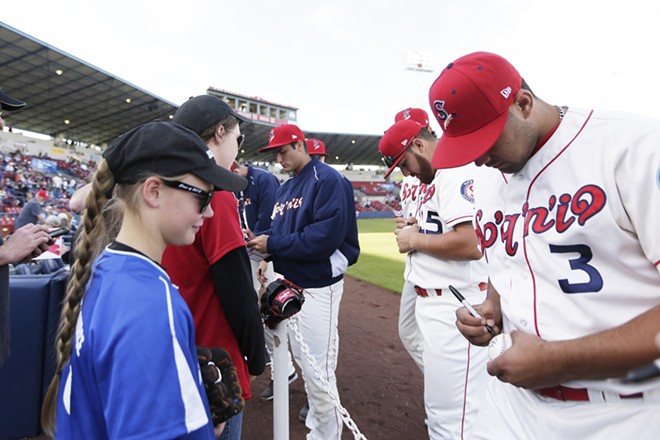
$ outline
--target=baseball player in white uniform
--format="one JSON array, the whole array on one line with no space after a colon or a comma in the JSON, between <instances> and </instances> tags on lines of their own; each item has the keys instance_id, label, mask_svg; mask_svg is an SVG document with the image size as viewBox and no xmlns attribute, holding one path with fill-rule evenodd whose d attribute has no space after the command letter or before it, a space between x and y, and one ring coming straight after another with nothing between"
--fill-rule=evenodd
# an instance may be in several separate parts
<instances>
[{"instance_id":1,"label":"baseball player in white uniform","mask_svg":"<svg viewBox=\"0 0 660 440\"><path fill-rule=\"evenodd\" d=\"M404 283L401 293L398 327L399 336L405 348L423 373L423 340L415 316L415 306L417 298L413 283L405 279L405 274L409 272L409 259L406 259L404 274ZM401 228L407 225L409 220L415 219L419 208L419 201L423 196L426 189L426 184L421 183L418 178L408 174L403 179L400 191L401 212L397 213L397 228ZM395 114L395 122L404 119L409 119L415 121L430 130L428 114L422 108L407 108ZM389 171L384 177L389 177Z\"/></svg>"},{"instance_id":2,"label":"baseball player in white uniform","mask_svg":"<svg viewBox=\"0 0 660 440\"><path fill-rule=\"evenodd\" d=\"M429 437L433 439L458 439L466 437L474 421L484 388L486 355L485 349L473 345L463 338L455 326L455 311L460 305L447 288L452 285L459 289L468 300L479 304L486 295L479 287L486 280L485 266L472 223L474 212L472 189L476 166L435 172L430 164L438 140L426 128L412 120L400 120L388 129L379 143L379 150L390 170L398 165L404 174L418 177L427 187L416 216L411 225L396 230L399 252L408 253L406 279L413 284L418 297L415 308L415 315L423 340L424 395Z\"/></svg>"},{"instance_id":3,"label":"baseball player in white uniform","mask_svg":"<svg viewBox=\"0 0 660 440\"><path fill-rule=\"evenodd\" d=\"M488 363L488 372L500 379L492 381L473 438L482 439L591 439L616 438L657 439L660 432L660 380L629 384L621 381L628 370L660 357L654 342L660 323L660 122L635 115L550 105L535 96L512 65L497 55L481 52L459 58L442 72L430 89L430 103L444 131L432 163L437 167L454 167L473 162L500 170L475 185L478 233L487 258L490 281L487 301L477 307L487 319L471 318L463 308L457 312L459 329L474 343L485 344L492 338L483 328L485 323L511 334L512 348Z\"/></svg>"},{"instance_id":4,"label":"baseball player in white uniform","mask_svg":"<svg viewBox=\"0 0 660 440\"><path fill-rule=\"evenodd\" d=\"M406 257L404 273L404 284L401 293L398 327L399 336L405 348L423 373L423 340L415 315L415 307L417 299L417 295L414 288L414 284L406 279L405 274L410 272L409 264L410 260ZM400 191L401 209L401 215L397 219L397 228L406 226L408 221L414 224L419 206L419 200L423 195L427 185L421 183L418 178L409 175L404 177Z\"/></svg>"}]
</instances>

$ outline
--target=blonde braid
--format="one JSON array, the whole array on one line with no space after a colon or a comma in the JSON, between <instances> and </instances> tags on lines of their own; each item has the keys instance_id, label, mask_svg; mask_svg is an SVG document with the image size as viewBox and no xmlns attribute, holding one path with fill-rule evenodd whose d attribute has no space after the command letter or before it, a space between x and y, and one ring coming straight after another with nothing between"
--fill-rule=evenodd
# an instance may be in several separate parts
<instances>
[{"instance_id":1,"label":"blonde braid","mask_svg":"<svg viewBox=\"0 0 660 440\"><path fill-rule=\"evenodd\" d=\"M60 319L60 323L56 340L57 350L56 373L49 386L42 409L41 421L45 434L54 436L58 390L62 372L71 355L74 339L75 329L87 283L91 276L91 268L94 261L109 241L107 227L104 218L104 209L108 202L108 195L112 193L115 183L114 177L106 162L102 160L92 182L92 188L85 201L85 209L79 234L75 247L75 260L72 266L66 294Z\"/></svg>"}]
</instances>

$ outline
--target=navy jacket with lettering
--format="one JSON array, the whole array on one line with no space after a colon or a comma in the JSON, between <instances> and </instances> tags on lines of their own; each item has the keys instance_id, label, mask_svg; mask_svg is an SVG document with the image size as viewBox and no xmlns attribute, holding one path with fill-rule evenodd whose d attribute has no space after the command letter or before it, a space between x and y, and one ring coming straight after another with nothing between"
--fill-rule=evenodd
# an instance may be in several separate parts
<instances>
[{"instance_id":1,"label":"navy jacket with lettering","mask_svg":"<svg viewBox=\"0 0 660 440\"><path fill-rule=\"evenodd\" d=\"M273 259L275 271L281 274L287 279L304 288L326 287L340 280L348 267L357 261L359 254L359 248L353 189L351 183L336 170L314 158L299 173L281 185L277 192L271 229L264 232L269 235L266 249Z\"/></svg>"},{"instance_id":2,"label":"navy jacket with lettering","mask_svg":"<svg viewBox=\"0 0 660 440\"><path fill-rule=\"evenodd\" d=\"M239 201L239 212L245 213L245 217L241 220L247 222L246 226L258 236L263 231L270 228L271 220L271 216L275 202L276 192L280 185L278 178L263 169L248 165L248 171L247 175L248 185L245 190L236 194Z\"/></svg>"}]
</instances>

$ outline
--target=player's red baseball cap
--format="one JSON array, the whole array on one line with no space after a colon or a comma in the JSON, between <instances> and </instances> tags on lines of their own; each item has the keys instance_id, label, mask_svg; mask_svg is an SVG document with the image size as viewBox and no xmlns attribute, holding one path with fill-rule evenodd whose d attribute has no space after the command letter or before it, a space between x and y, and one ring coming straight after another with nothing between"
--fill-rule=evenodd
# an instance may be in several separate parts
<instances>
[{"instance_id":1,"label":"player's red baseball cap","mask_svg":"<svg viewBox=\"0 0 660 440\"><path fill-rule=\"evenodd\" d=\"M285 145L297 142L299 140L305 140L304 134L299 127L293 124L286 124L272 128L270 132L268 145L260 149L259 152L263 152L272 149Z\"/></svg>"},{"instance_id":2,"label":"player's red baseball cap","mask_svg":"<svg viewBox=\"0 0 660 440\"><path fill-rule=\"evenodd\" d=\"M36 194L36 196L43 198L45 200L49 200L50 198L48 194L45 190L41 189Z\"/></svg>"},{"instance_id":3,"label":"player's red baseball cap","mask_svg":"<svg viewBox=\"0 0 660 440\"><path fill-rule=\"evenodd\" d=\"M462 57L451 63L442 71L429 90L429 100L431 108L444 133L440 138L432 162L433 168L450 168L464 165L477 159L490 149L501 135L508 117L508 111L522 85L522 78L518 72L509 62L499 55L485 52L476 52Z\"/></svg>"},{"instance_id":4,"label":"player's red baseball cap","mask_svg":"<svg viewBox=\"0 0 660 440\"><path fill-rule=\"evenodd\" d=\"M325 143L322 141L314 138L310 138L305 140L306 141L309 156L317 155L322 156L327 156Z\"/></svg>"},{"instance_id":5,"label":"player's red baseball cap","mask_svg":"<svg viewBox=\"0 0 660 440\"><path fill-rule=\"evenodd\" d=\"M421 131L424 127L412 119L403 119L394 123L384 134L379 143L378 147L379 151L382 155L382 159L384 163L389 168L383 178L387 178L398 165L415 138L419 135Z\"/></svg>"},{"instance_id":6,"label":"player's red baseball cap","mask_svg":"<svg viewBox=\"0 0 660 440\"><path fill-rule=\"evenodd\" d=\"M408 108L398 112L395 116L395 122L404 119L409 119L417 122L424 127L429 127L430 124L429 119L427 112L420 108Z\"/></svg>"}]
</instances>

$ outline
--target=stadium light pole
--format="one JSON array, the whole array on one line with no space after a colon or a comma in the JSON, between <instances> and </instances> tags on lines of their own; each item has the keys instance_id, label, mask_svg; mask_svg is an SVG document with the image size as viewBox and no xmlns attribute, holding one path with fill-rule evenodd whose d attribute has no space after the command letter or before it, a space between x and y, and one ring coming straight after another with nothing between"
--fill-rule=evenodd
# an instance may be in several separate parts
<instances>
[{"instance_id":1,"label":"stadium light pole","mask_svg":"<svg viewBox=\"0 0 660 440\"><path fill-rule=\"evenodd\" d=\"M427 52L419 50L410 50L406 53L404 70L415 72L415 87L417 91L419 101L419 107L425 109L428 105L426 97L426 92L430 86L430 84L424 84L423 81L427 75L425 74L436 72L438 63L434 56Z\"/></svg>"}]
</instances>

